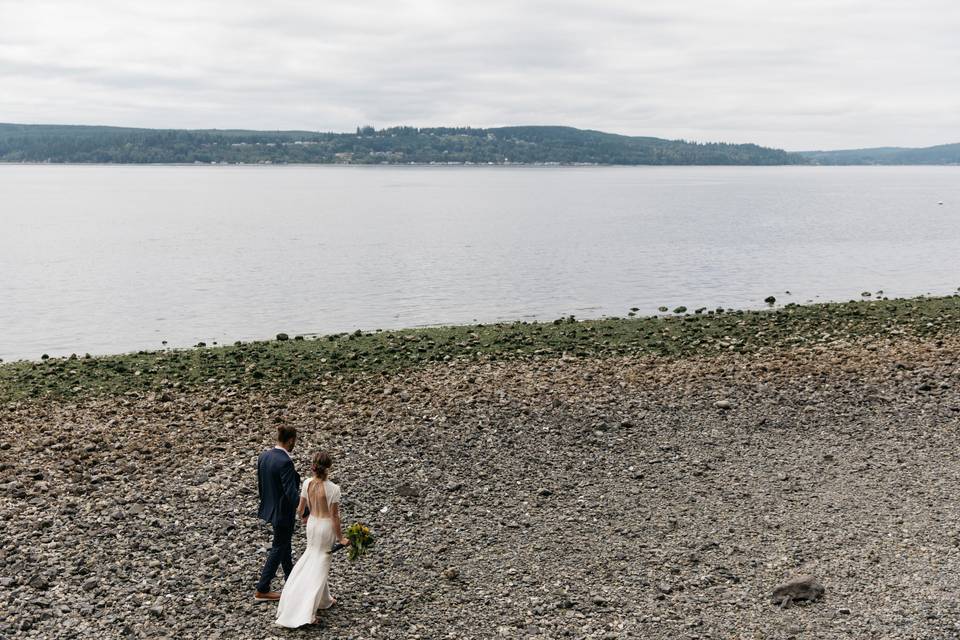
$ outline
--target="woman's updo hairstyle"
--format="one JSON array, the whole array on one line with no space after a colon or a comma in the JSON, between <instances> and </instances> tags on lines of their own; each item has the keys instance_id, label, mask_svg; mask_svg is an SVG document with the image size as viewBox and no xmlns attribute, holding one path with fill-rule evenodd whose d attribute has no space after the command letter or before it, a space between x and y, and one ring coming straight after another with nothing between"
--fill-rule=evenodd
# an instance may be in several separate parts
<instances>
[{"instance_id":1,"label":"woman's updo hairstyle","mask_svg":"<svg viewBox=\"0 0 960 640\"><path fill-rule=\"evenodd\" d=\"M321 451L314 454L312 462L312 470L315 476L319 478L325 479L327 474L328 469L333 465L333 458L326 451Z\"/></svg>"}]
</instances>

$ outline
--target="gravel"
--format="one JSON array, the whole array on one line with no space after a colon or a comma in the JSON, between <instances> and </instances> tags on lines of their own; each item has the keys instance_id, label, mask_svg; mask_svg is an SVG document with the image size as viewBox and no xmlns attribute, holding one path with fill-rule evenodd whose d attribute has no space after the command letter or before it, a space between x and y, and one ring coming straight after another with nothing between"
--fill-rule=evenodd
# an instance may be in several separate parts
<instances>
[{"instance_id":1,"label":"gravel","mask_svg":"<svg viewBox=\"0 0 960 640\"><path fill-rule=\"evenodd\" d=\"M341 380L329 374L325 393L275 395L219 389L128 394L117 398L9 402L0 408L0 636L23 638L765 638L960 638L960 531L959 340L903 338L708 357L541 358L527 361L435 364L419 370ZM371 524L378 546L354 564L338 553L330 575L338 606L321 614L320 628L288 632L272 626L276 605L255 603L251 595L270 535L256 519L255 457L270 441L277 418L302 430L295 457L303 474L312 451L325 447L336 456L333 479L343 486L345 521ZM799 574L814 575L826 590L821 599L780 609L770 601L775 586ZM303 529L297 528L295 556L303 549Z\"/></svg>"}]
</instances>

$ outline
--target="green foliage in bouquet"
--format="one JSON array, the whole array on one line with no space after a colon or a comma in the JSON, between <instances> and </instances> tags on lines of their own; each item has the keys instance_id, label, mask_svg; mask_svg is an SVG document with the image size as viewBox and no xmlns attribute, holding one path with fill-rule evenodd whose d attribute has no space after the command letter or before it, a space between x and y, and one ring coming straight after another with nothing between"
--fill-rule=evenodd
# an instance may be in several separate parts
<instances>
[{"instance_id":1,"label":"green foliage in bouquet","mask_svg":"<svg viewBox=\"0 0 960 640\"><path fill-rule=\"evenodd\" d=\"M361 556L365 554L370 547L374 546L375 540L370 527L360 522L350 525L344 534L350 543L348 554L349 560L354 561Z\"/></svg>"}]
</instances>

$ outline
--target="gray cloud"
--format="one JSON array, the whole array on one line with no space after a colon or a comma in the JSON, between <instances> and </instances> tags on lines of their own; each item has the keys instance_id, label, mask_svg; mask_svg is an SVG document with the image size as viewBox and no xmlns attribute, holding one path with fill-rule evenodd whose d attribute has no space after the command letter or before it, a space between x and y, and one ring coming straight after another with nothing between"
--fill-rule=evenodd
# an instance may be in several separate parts
<instances>
[{"instance_id":1,"label":"gray cloud","mask_svg":"<svg viewBox=\"0 0 960 640\"><path fill-rule=\"evenodd\" d=\"M163 127L224 127L350 130L358 124L466 125L565 124L632 134L705 140L750 141L793 149L886 145L926 145L960 140L960 49L955 45L960 16L951 0L784 0L774 3L764 0L487 0L483 3L446 0L356 0L350 3L283 0L266 3L241 3L222 0L170 0L155 3L112 0L0 0L0 121L73 123Z\"/></svg>"}]
</instances>

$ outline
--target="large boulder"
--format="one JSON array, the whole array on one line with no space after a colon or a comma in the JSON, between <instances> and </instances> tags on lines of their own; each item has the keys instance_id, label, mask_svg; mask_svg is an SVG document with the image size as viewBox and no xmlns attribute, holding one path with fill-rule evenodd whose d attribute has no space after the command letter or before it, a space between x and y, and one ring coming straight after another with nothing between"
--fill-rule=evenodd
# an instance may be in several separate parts
<instances>
[{"instance_id":1,"label":"large boulder","mask_svg":"<svg viewBox=\"0 0 960 640\"><path fill-rule=\"evenodd\" d=\"M779 585L774 589L771 598L773 603L785 607L796 601L803 601L812 602L818 599L824 594L825 590L824 586L812 576L808 575L798 575Z\"/></svg>"}]
</instances>

